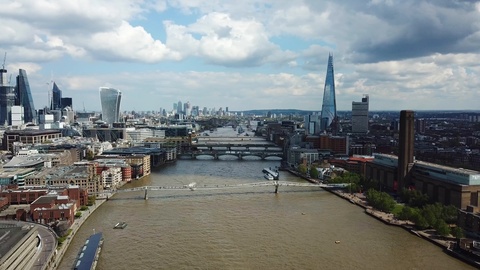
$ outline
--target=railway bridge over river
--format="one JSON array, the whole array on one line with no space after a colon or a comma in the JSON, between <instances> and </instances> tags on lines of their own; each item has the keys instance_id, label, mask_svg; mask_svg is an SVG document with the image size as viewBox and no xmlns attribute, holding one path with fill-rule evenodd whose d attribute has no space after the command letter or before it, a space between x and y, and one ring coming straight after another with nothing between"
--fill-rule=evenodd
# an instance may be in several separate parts
<instances>
[{"instance_id":1,"label":"railway bridge over river","mask_svg":"<svg viewBox=\"0 0 480 270\"><path fill-rule=\"evenodd\" d=\"M267 141L263 138L243 136L241 137L223 137L204 136L200 137L197 137L197 142L192 145L190 151L185 151L177 156L182 158L195 159L199 156L210 156L214 159L218 159L222 156L232 156L241 160L245 157L250 156L257 157L263 160L273 157L279 160L283 159L284 154L282 147L280 147L271 142Z\"/></svg>"}]
</instances>

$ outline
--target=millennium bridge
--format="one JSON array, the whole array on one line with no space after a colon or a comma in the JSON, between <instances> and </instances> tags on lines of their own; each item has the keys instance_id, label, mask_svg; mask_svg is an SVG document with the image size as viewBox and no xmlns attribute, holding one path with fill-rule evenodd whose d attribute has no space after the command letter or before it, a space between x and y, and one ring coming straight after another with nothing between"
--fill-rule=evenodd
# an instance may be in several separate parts
<instances>
[{"instance_id":1,"label":"millennium bridge","mask_svg":"<svg viewBox=\"0 0 480 270\"><path fill-rule=\"evenodd\" d=\"M344 187L349 184L334 184L312 183L302 183L286 181L267 181L265 182L259 182L239 184L226 184L204 185L198 185L194 182L187 185L177 186L145 186L126 189L120 189L113 192L115 193L140 192L144 192L144 199L148 201L148 191L181 191L212 190L238 189L245 188L274 187L274 192L278 194L278 187L309 187L332 188ZM111 194L113 191L105 191L97 193L97 195L106 194Z\"/></svg>"}]
</instances>

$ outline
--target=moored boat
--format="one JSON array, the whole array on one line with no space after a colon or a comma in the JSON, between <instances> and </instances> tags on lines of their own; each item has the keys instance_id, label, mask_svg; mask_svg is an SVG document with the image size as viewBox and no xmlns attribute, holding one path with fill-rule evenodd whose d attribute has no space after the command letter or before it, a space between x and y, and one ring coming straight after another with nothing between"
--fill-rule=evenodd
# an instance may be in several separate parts
<instances>
[{"instance_id":1,"label":"moored boat","mask_svg":"<svg viewBox=\"0 0 480 270\"><path fill-rule=\"evenodd\" d=\"M95 269L102 247L104 239L102 233L95 233L88 238L85 243L82 247L78 255L73 268L75 270L90 270Z\"/></svg>"},{"instance_id":2,"label":"moored boat","mask_svg":"<svg viewBox=\"0 0 480 270\"><path fill-rule=\"evenodd\" d=\"M115 224L114 229L124 229L127 225L127 223L125 222L117 222L119 223Z\"/></svg>"},{"instance_id":3,"label":"moored boat","mask_svg":"<svg viewBox=\"0 0 480 270\"><path fill-rule=\"evenodd\" d=\"M270 174L267 173L264 175L265 179L270 180L274 180L274 177Z\"/></svg>"}]
</instances>

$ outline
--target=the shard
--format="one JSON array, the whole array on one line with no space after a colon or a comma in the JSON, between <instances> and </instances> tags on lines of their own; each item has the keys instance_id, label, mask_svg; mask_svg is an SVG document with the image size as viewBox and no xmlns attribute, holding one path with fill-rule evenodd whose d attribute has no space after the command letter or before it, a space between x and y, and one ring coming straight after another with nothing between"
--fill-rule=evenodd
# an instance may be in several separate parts
<instances>
[{"instance_id":1,"label":"the shard","mask_svg":"<svg viewBox=\"0 0 480 270\"><path fill-rule=\"evenodd\" d=\"M321 131L328 131L336 133L337 129L337 118L336 105L335 88L334 73L333 60L333 56L334 55L330 54L328 60L327 70L325 82L324 91L323 101L321 115Z\"/></svg>"}]
</instances>

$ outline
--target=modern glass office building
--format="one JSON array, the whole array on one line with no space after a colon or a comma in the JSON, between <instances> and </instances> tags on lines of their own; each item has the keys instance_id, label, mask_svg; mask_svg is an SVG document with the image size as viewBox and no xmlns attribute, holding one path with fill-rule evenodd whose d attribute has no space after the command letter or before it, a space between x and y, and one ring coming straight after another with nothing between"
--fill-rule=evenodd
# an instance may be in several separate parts
<instances>
[{"instance_id":1,"label":"modern glass office building","mask_svg":"<svg viewBox=\"0 0 480 270\"><path fill-rule=\"evenodd\" d=\"M336 128L337 122L336 124L337 118L336 104L335 89L334 73L333 60L333 55L330 54L328 60L327 70L325 82L324 91L323 101L321 115L321 130L323 131L327 130L336 131L337 127Z\"/></svg>"},{"instance_id":2,"label":"modern glass office building","mask_svg":"<svg viewBox=\"0 0 480 270\"><path fill-rule=\"evenodd\" d=\"M22 106L24 107L24 119L25 123L31 122L35 122L36 117L36 113L35 109L28 79L26 71L22 69L19 69L19 74L16 79L16 90L15 105Z\"/></svg>"},{"instance_id":3,"label":"modern glass office building","mask_svg":"<svg viewBox=\"0 0 480 270\"><path fill-rule=\"evenodd\" d=\"M102 110L102 120L108 124L112 124L116 122L119 122L120 110L121 95L121 91L113 88L107 87L99 87Z\"/></svg>"},{"instance_id":4,"label":"modern glass office building","mask_svg":"<svg viewBox=\"0 0 480 270\"><path fill-rule=\"evenodd\" d=\"M58 87L54 81L52 89L52 96L50 109L52 110L56 110L63 109L62 104L62 92Z\"/></svg>"}]
</instances>

